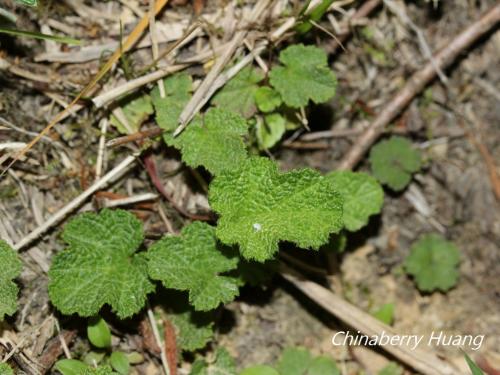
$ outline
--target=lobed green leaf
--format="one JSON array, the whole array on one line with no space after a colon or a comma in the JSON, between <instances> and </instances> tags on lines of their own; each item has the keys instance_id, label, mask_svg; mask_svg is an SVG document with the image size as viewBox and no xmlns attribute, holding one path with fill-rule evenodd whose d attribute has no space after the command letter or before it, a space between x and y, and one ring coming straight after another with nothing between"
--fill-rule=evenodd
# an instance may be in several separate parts
<instances>
[{"instance_id":1,"label":"lobed green leaf","mask_svg":"<svg viewBox=\"0 0 500 375\"><path fill-rule=\"evenodd\" d=\"M21 274L22 264L15 251L4 241L0 239L0 266L2 270L0 274L0 320L3 320L5 315L11 315L15 313L17 308L17 302L18 286L12 281Z\"/></svg>"},{"instance_id":2,"label":"lobed green leaf","mask_svg":"<svg viewBox=\"0 0 500 375\"><path fill-rule=\"evenodd\" d=\"M209 200L212 207L220 216L216 232L218 238L226 245L238 244L244 258L256 260L262 262L271 258L278 249L278 241L290 241L301 247L315 249L327 242L330 233L337 232L342 228L342 197L335 189L333 184L329 179L310 169L297 170L285 173L279 172L276 163L266 158L255 157L248 159L237 169L223 173L216 177L210 185Z\"/></svg>"},{"instance_id":3,"label":"lobed green leaf","mask_svg":"<svg viewBox=\"0 0 500 375\"><path fill-rule=\"evenodd\" d=\"M69 222L64 229L63 238L70 247L55 255L49 274L49 295L52 302L63 314L77 313L85 317L97 315L103 304L109 304L121 319L126 318L138 312L145 304L147 294L153 291L154 287L148 278L146 261L144 255L135 253L143 241L143 232L142 223L132 214L126 211L104 209L99 214L91 213L83 213Z\"/></svg>"}]
</instances>

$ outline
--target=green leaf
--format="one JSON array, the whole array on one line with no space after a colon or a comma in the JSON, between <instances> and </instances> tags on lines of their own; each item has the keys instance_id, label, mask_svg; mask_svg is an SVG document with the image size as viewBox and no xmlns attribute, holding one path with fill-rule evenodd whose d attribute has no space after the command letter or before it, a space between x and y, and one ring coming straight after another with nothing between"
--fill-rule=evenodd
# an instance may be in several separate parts
<instances>
[{"instance_id":1,"label":"green leaf","mask_svg":"<svg viewBox=\"0 0 500 375\"><path fill-rule=\"evenodd\" d=\"M394 311L395 307L393 303L388 303L383 305L377 310L372 314L373 316L385 324L390 325L391 325L394 320Z\"/></svg>"},{"instance_id":2,"label":"green leaf","mask_svg":"<svg viewBox=\"0 0 500 375\"><path fill-rule=\"evenodd\" d=\"M168 291L166 300L168 301L169 311L168 317L176 328L178 332L177 337L177 344L183 351L193 351L204 348L208 342L213 339L214 311L204 312L195 311L188 301L184 294L176 291Z\"/></svg>"},{"instance_id":3,"label":"green leaf","mask_svg":"<svg viewBox=\"0 0 500 375\"><path fill-rule=\"evenodd\" d=\"M303 348L286 348L283 352L280 360L278 363L277 368L280 374L295 375L341 375L334 361L328 357L322 356L314 358L311 355L309 351Z\"/></svg>"},{"instance_id":4,"label":"green leaf","mask_svg":"<svg viewBox=\"0 0 500 375\"><path fill-rule=\"evenodd\" d=\"M21 274L22 264L15 251L4 241L0 239L0 266L2 270L0 274L0 321L3 320L5 315L11 315L15 313L17 309L17 302L18 286L12 281Z\"/></svg>"},{"instance_id":5,"label":"green leaf","mask_svg":"<svg viewBox=\"0 0 500 375\"><path fill-rule=\"evenodd\" d=\"M312 357L309 351L304 348L285 348L283 352L280 360L277 365L277 368L280 374L295 375L301 375L305 374L311 363Z\"/></svg>"},{"instance_id":6,"label":"green leaf","mask_svg":"<svg viewBox=\"0 0 500 375\"><path fill-rule=\"evenodd\" d=\"M460 254L458 249L453 243L446 240L441 236L436 234L428 234L420 238L419 241L412 246L410 254L406 259L404 264L406 272L414 276L418 288L422 291L430 292L438 289L444 292L456 285L458 278L459 272L457 267L460 261Z\"/></svg>"},{"instance_id":7,"label":"green leaf","mask_svg":"<svg viewBox=\"0 0 500 375\"><path fill-rule=\"evenodd\" d=\"M64 44L75 45L81 45L82 42L73 38L68 37L64 36L51 35L38 32L34 32L23 30L15 29L0 27L0 34L5 34L17 36L22 37L26 37L35 39L48 40Z\"/></svg>"},{"instance_id":8,"label":"green leaf","mask_svg":"<svg viewBox=\"0 0 500 375\"><path fill-rule=\"evenodd\" d=\"M36 0L16 0L18 3L29 6L36 7L38 5L38 1Z\"/></svg>"},{"instance_id":9,"label":"green leaf","mask_svg":"<svg viewBox=\"0 0 500 375\"><path fill-rule=\"evenodd\" d=\"M85 364L94 366L102 361L106 355L106 351L91 351L84 355L83 361Z\"/></svg>"},{"instance_id":10,"label":"green leaf","mask_svg":"<svg viewBox=\"0 0 500 375\"><path fill-rule=\"evenodd\" d=\"M81 361L72 359L64 359L56 362L54 367L59 372L64 375L80 375L85 372L88 367L86 364Z\"/></svg>"},{"instance_id":11,"label":"green leaf","mask_svg":"<svg viewBox=\"0 0 500 375\"><path fill-rule=\"evenodd\" d=\"M14 375L14 373L12 369L8 364L4 363L0 363L0 375Z\"/></svg>"},{"instance_id":12,"label":"green leaf","mask_svg":"<svg viewBox=\"0 0 500 375\"><path fill-rule=\"evenodd\" d=\"M390 363L383 368L383 369L378 372L378 375L402 375L403 373L403 368L401 367L397 364L393 362L390 362Z\"/></svg>"},{"instance_id":13,"label":"green leaf","mask_svg":"<svg viewBox=\"0 0 500 375\"><path fill-rule=\"evenodd\" d=\"M176 129L178 125L178 120L181 113L187 103L190 100L192 88L192 78L187 74L181 73L172 76L164 80L163 83L165 91L165 97L161 98L159 90L157 86L153 90L151 94L152 101L156 114L156 121L159 127L167 131L172 131Z\"/></svg>"},{"instance_id":14,"label":"green leaf","mask_svg":"<svg viewBox=\"0 0 500 375\"><path fill-rule=\"evenodd\" d=\"M90 319L89 323L87 327L87 333L89 340L91 344L98 348L107 348L111 347L111 333L109 328L105 320L100 317L97 317Z\"/></svg>"},{"instance_id":15,"label":"green leaf","mask_svg":"<svg viewBox=\"0 0 500 375\"><path fill-rule=\"evenodd\" d=\"M122 352L113 352L110 357L110 364L113 368L115 370L120 374L123 375L128 375L130 370L130 364L126 354Z\"/></svg>"},{"instance_id":16,"label":"green leaf","mask_svg":"<svg viewBox=\"0 0 500 375\"><path fill-rule=\"evenodd\" d=\"M276 370L269 366L261 365L256 365L258 366L253 366L244 370L239 374L241 375L281 375Z\"/></svg>"},{"instance_id":17,"label":"green leaf","mask_svg":"<svg viewBox=\"0 0 500 375\"><path fill-rule=\"evenodd\" d=\"M126 125L113 114L110 121L122 134L130 134L139 131L139 128L146 118L154 112L150 96L148 95L132 95L121 100L120 105L127 123Z\"/></svg>"},{"instance_id":18,"label":"green leaf","mask_svg":"<svg viewBox=\"0 0 500 375\"><path fill-rule=\"evenodd\" d=\"M342 197L334 188L332 182L315 171L310 169L297 170L285 173L280 173L276 164L267 158L254 157L249 159L238 169L224 173L216 177L210 185L209 200L212 207L220 216L216 232L218 238L227 245L239 244L242 256L248 259L254 259L261 262L271 258L278 249L279 241L290 241L304 248L317 248L328 241L330 233L339 231L342 227Z\"/></svg>"},{"instance_id":19,"label":"green leaf","mask_svg":"<svg viewBox=\"0 0 500 375\"><path fill-rule=\"evenodd\" d=\"M258 70L252 67L247 67L243 69L233 78L216 94L212 100L212 102L215 106L223 108L226 110L238 113L247 118L251 117L256 112L255 99L255 94L258 88L257 84L264 78L263 74Z\"/></svg>"},{"instance_id":20,"label":"green leaf","mask_svg":"<svg viewBox=\"0 0 500 375\"><path fill-rule=\"evenodd\" d=\"M109 304L121 319L129 317L141 310L146 301L146 295L155 289L148 278L146 261L143 254L134 254L143 241L143 232L142 223L132 214L126 211L104 209L99 214L84 213L69 222L64 229L63 238L69 245L67 249L55 255L49 274L49 295L52 302L63 314L77 313L87 317L97 315L103 304Z\"/></svg>"},{"instance_id":21,"label":"green leaf","mask_svg":"<svg viewBox=\"0 0 500 375\"><path fill-rule=\"evenodd\" d=\"M268 149L274 146L282 137L286 130L286 119L278 113L273 113L264 116L264 122L258 121L256 125L256 132L257 138L259 145L262 149Z\"/></svg>"},{"instance_id":22,"label":"green leaf","mask_svg":"<svg viewBox=\"0 0 500 375\"><path fill-rule=\"evenodd\" d=\"M371 150L369 159L374 176L382 183L388 185L392 190L399 191L406 187L410 181L413 173L417 172L420 168L421 164L421 159L420 152L412 148L411 142L403 137L394 136L387 140L381 141L374 146Z\"/></svg>"},{"instance_id":23,"label":"green leaf","mask_svg":"<svg viewBox=\"0 0 500 375\"><path fill-rule=\"evenodd\" d=\"M236 375L236 367L234 359L230 355L226 349L221 347L217 349L215 361L209 364L204 360L196 360L193 365L190 375Z\"/></svg>"},{"instance_id":24,"label":"green leaf","mask_svg":"<svg viewBox=\"0 0 500 375\"><path fill-rule=\"evenodd\" d=\"M195 222L183 228L180 236L166 236L151 246L147 254L149 275L153 280L160 280L165 287L189 292L189 301L198 311L207 311L215 308L221 303L231 302L238 293L238 286L235 278L222 274L237 268L238 258L230 254L218 244L215 235L215 229L206 223Z\"/></svg>"},{"instance_id":25,"label":"green leaf","mask_svg":"<svg viewBox=\"0 0 500 375\"><path fill-rule=\"evenodd\" d=\"M311 30L313 26L312 22L318 22L323 16L334 1L335 0L322 0L320 4L319 4L306 16L302 22L298 23L296 29L298 33L303 34Z\"/></svg>"},{"instance_id":26,"label":"green leaf","mask_svg":"<svg viewBox=\"0 0 500 375\"><path fill-rule=\"evenodd\" d=\"M270 73L270 82L275 89L280 93L283 100L288 106L296 108L306 106L311 99L314 103L322 103L327 101L335 95L337 83L336 77L328 66L326 53L322 50L314 46L306 46L300 44L291 46L281 51L279 59L284 66L278 66L273 68Z\"/></svg>"},{"instance_id":27,"label":"green leaf","mask_svg":"<svg viewBox=\"0 0 500 375\"><path fill-rule=\"evenodd\" d=\"M273 89L267 86L264 86L257 89L255 93L255 99L257 106L259 110L266 113L271 112L280 106L282 103L281 97L279 93Z\"/></svg>"},{"instance_id":28,"label":"green leaf","mask_svg":"<svg viewBox=\"0 0 500 375\"><path fill-rule=\"evenodd\" d=\"M482 371L476 363L464 352L464 356L467 363L472 373L472 375L484 375L483 371Z\"/></svg>"},{"instance_id":29,"label":"green leaf","mask_svg":"<svg viewBox=\"0 0 500 375\"><path fill-rule=\"evenodd\" d=\"M247 157L247 153L243 137L248 131L248 126L245 120L240 116L236 114L222 109L212 108L207 112L203 118L198 117L178 136L174 138L171 134L165 134L164 137L166 143L181 150L183 162L192 167L203 166L210 172L215 175L227 170L233 169L239 166Z\"/></svg>"},{"instance_id":30,"label":"green leaf","mask_svg":"<svg viewBox=\"0 0 500 375\"><path fill-rule=\"evenodd\" d=\"M304 375L340 375L340 372L337 367L335 363L332 359L325 356L320 356L313 359L310 365L306 374Z\"/></svg>"},{"instance_id":31,"label":"green leaf","mask_svg":"<svg viewBox=\"0 0 500 375\"><path fill-rule=\"evenodd\" d=\"M357 231L367 224L370 216L380 213L383 202L383 190L379 183L372 177L364 173L353 172L349 171L336 171L326 175L334 184L336 189L343 195L344 201L344 207L343 218L345 227L350 231Z\"/></svg>"}]
</instances>

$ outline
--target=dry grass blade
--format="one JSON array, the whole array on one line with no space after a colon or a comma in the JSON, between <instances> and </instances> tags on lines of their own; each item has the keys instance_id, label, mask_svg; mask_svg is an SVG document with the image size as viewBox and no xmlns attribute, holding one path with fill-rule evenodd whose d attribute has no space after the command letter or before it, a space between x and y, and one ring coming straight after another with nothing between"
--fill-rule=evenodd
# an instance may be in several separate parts
<instances>
[{"instance_id":1,"label":"dry grass blade","mask_svg":"<svg viewBox=\"0 0 500 375\"><path fill-rule=\"evenodd\" d=\"M149 24L149 15L145 15L139 22L124 42L122 48L117 49L105 64L94 77L63 111L59 112L52 120L33 140L29 142L27 146L20 151L0 174L1 178L13 164L21 158L29 150L61 120L68 114L73 106L81 99L91 91L94 87L119 59L122 55L125 52L133 46L139 39ZM164 7L167 4L168 0L158 0L155 5L155 15L159 13Z\"/></svg>"}]
</instances>

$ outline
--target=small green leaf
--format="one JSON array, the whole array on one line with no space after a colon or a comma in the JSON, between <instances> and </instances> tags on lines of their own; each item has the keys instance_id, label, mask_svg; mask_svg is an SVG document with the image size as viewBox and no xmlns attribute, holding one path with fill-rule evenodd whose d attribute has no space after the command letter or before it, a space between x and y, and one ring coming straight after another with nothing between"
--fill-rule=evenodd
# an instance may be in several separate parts
<instances>
[{"instance_id":1,"label":"small green leaf","mask_svg":"<svg viewBox=\"0 0 500 375\"><path fill-rule=\"evenodd\" d=\"M111 367L107 366L100 366L96 368L89 366L79 375L118 375L116 372L112 371Z\"/></svg>"},{"instance_id":2,"label":"small green leaf","mask_svg":"<svg viewBox=\"0 0 500 375\"><path fill-rule=\"evenodd\" d=\"M87 333L89 340L91 344L98 348L107 348L111 347L111 333L109 328L105 320L100 317L96 317L91 319L90 318L87 328Z\"/></svg>"},{"instance_id":3,"label":"small green leaf","mask_svg":"<svg viewBox=\"0 0 500 375\"><path fill-rule=\"evenodd\" d=\"M143 254L134 254L143 241L143 224L132 214L126 211L104 209L99 214L91 213L83 213L69 222L64 229L63 238L69 245L67 249L55 254L49 274L49 295L52 302L63 314L77 313L81 316L87 317L97 315L104 304L109 304L121 319L126 318L138 312L146 303L146 295L154 290L154 286L149 279L147 273L147 265Z\"/></svg>"},{"instance_id":4,"label":"small green leaf","mask_svg":"<svg viewBox=\"0 0 500 375\"><path fill-rule=\"evenodd\" d=\"M259 110L266 113L271 112L280 106L282 102L281 97L279 93L273 89L267 86L263 86L258 89L255 94L255 99L257 106Z\"/></svg>"},{"instance_id":5,"label":"small green leaf","mask_svg":"<svg viewBox=\"0 0 500 375\"><path fill-rule=\"evenodd\" d=\"M460 261L460 254L458 249L453 243L446 240L441 236L436 234L428 234L420 238L419 241L412 246L411 251L404 264L406 271L414 277L418 287L422 291L430 292L438 289L444 292L456 285L459 276L459 272L457 267Z\"/></svg>"},{"instance_id":6,"label":"small green leaf","mask_svg":"<svg viewBox=\"0 0 500 375\"><path fill-rule=\"evenodd\" d=\"M304 375L341 375L335 363L332 359L325 356L320 356L313 359L310 365L306 374Z\"/></svg>"},{"instance_id":7,"label":"small green leaf","mask_svg":"<svg viewBox=\"0 0 500 375\"><path fill-rule=\"evenodd\" d=\"M286 130L286 119L278 113L273 113L264 116L264 122L258 121L256 125L256 132L257 138L259 145L262 149L268 149L274 146L282 137Z\"/></svg>"},{"instance_id":8,"label":"small green leaf","mask_svg":"<svg viewBox=\"0 0 500 375\"><path fill-rule=\"evenodd\" d=\"M86 365L94 366L98 364L103 360L106 355L106 351L90 351L84 356L83 361Z\"/></svg>"},{"instance_id":9,"label":"small green leaf","mask_svg":"<svg viewBox=\"0 0 500 375\"><path fill-rule=\"evenodd\" d=\"M18 286L12 281L21 274L22 264L15 251L4 241L0 239L0 266L2 270L0 274L0 321L3 320L5 315L11 315L15 313L17 308L17 302Z\"/></svg>"},{"instance_id":10,"label":"small green leaf","mask_svg":"<svg viewBox=\"0 0 500 375\"><path fill-rule=\"evenodd\" d=\"M113 368L115 370L120 374L123 375L128 375L128 374L130 370L130 364L128 358L126 354L122 352L113 352L110 357L110 364Z\"/></svg>"},{"instance_id":11,"label":"small green leaf","mask_svg":"<svg viewBox=\"0 0 500 375\"><path fill-rule=\"evenodd\" d=\"M257 84L264 78L262 73L258 70L252 67L247 67L243 69L222 88L214 97L212 102L215 106L223 108L228 111L236 112L247 118L251 117L255 112L256 108L255 103L255 94L258 88Z\"/></svg>"},{"instance_id":12,"label":"small green leaf","mask_svg":"<svg viewBox=\"0 0 500 375\"><path fill-rule=\"evenodd\" d=\"M393 303L388 303L383 305L372 314L373 316L385 324L390 325L391 325L394 319L394 311L395 307Z\"/></svg>"},{"instance_id":13,"label":"small green leaf","mask_svg":"<svg viewBox=\"0 0 500 375\"><path fill-rule=\"evenodd\" d=\"M314 46L306 46L300 44L293 45L283 50L280 54L280 61L285 66L278 66L273 68L269 74L271 84L280 94L283 100L288 106L296 108L306 106L311 99L314 103L322 103L327 101L335 95L337 83L336 77L328 66L326 53L322 50Z\"/></svg>"},{"instance_id":14,"label":"small green leaf","mask_svg":"<svg viewBox=\"0 0 500 375\"><path fill-rule=\"evenodd\" d=\"M56 362L54 368L62 374L65 375L81 375L88 367L86 364L81 361L72 359L64 359Z\"/></svg>"},{"instance_id":15,"label":"small green leaf","mask_svg":"<svg viewBox=\"0 0 500 375\"><path fill-rule=\"evenodd\" d=\"M0 375L14 375L14 373L12 369L8 364L4 363L0 363Z\"/></svg>"},{"instance_id":16,"label":"small green leaf","mask_svg":"<svg viewBox=\"0 0 500 375\"><path fill-rule=\"evenodd\" d=\"M18 3L29 6L36 7L38 5L38 1L36 0L16 0Z\"/></svg>"},{"instance_id":17,"label":"small green leaf","mask_svg":"<svg viewBox=\"0 0 500 375\"><path fill-rule=\"evenodd\" d=\"M226 349L221 347L217 349L215 361L209 364L204 360L196 360L193 364L192 369L189 375L236 375L236 367L234 359L230 355Z\"/></svg>"},{"instance_id":18,"label":"small green leaf","mask_svg":"<svg viewBox=\"0 0 500 375\"><path fill-rule=\"evenodd\" d=\"M383 202L383 190L378 182L372 177L364 173L353 172L349 171L336 171L326 175L334 184L336 189L343 195L344 201L344 205L343 218L345 227L350 231L357 231L367 224L370 216L380 213Z\"/></svg>"},{"instance_id":19,"label":"small green leaf","mask_svg":"<svg viewBox=\"0 0 500 375\"><path fill-rule=\"evenodd\" d=\"M320 4L319 4L305 17L303 21L298 23L296 29L298 33L303 34L311 30L313 26L312 22L318 22L323 16L334 1L335 0L322 0Z\"/></svg>"},{"instance_id":20,"label":"small green leaf","mask_svg":"<svg viewBox=\"0 0 500 375\"><path fill-rule=\"evenodd\" d=\"M183 162L192 167L203 166L210 172L215 175L227 170L231 170L239 166L247 157L246 147L242 137L248 133L248 126L245 120L240 116L236 114L222 109L213 108L207 111L203 118L198 117L178 136L174 138L171 134L165 134L164 139L167 144L175 147L181 150Z\"/></svg>"},{"instance_id":21,"label":"small green leaf","mask_svg":"<svg viewBox=\"0 0 500 375\"><path fill-rule=\"evenodd\" d=\"M164 80L163 83L165 91L165 97L161 98L159 90L157 86L153 90L151 94L153 104L156 114L156 121L159 127L167 131L172 131L176 129L178 125L178 120L181 113L185 106L191 98L192 84L192 77L185 73L181 73L172 76Z\"/></svg>"},{"instance_id":22,"label":"small green leaf","mask_svg":"<svg viewBox=\"0 0 500 375\"><path fill-rule=\"evenodd\" d=\"M149 274L152 279L161 281L166 288L189 291L189 300L196 310L207 311L215 308L221 303L231 302L238 293L238 286L235 278L222 274L237 268L238 258L231 255L217 243L215 236L215 229L207 224L199 222L195 222L183 228L180 236L167 236L151 246L147 254Z\"/></svg>"},{"instance_id":23,"label":"small green leaf","mask_svg":"<svg viewBox=\"0 0 500 375\"><path fill-rule=\"evenodd\" d=\"M177 344L182 350L190 352L204 348L208 342L213 339L214 311L204 312L195 311L189 303L184 293L169 290L166 299L168 302L169 312L168 317L176 328L178 333L177 337Z\"/></svg>"},{"instance_id":24,"label":"small green leaf","mask_svg":"<svg viewBox=\"0 0 500 375\"><path fill-rule=\"evenodd\" d=\"M280 374L295 375L301 375L305 374L311 363L312 357L309 351L304 348L285 348L283 352L280 360L277 365L277 368Z\"/></svg>"},{"instance_id":25,"label":"small green leaf","mask_svg":"<svg viewBox=\"0 0 500 375\"><path fill-rule=\"evenodd\" d=\"M413 173L417 172L420 168L421 164L421 159L420 152L412 148L411 142L403 137L394 136L387 140L381 141L374 146L371 150L369 159L374 176L382 183L387 185L392 189L396 191L402 190L407 186L411 179Z\"/></svg>"},{"instance_id":26,"label":"small green leaf","mask_svg":"<svg viewBox=\"0 0 500 375\"><path fill-rule=\"evenodd\" d=\"M261 365L256 365L258 366L253 366L244 370L239 374L241 375L281 375L276 370L269 366Z\"/></svg>"},{"instance_id":27,"label":"small green leaf","mask_svg":"<svg viewBox=\"0 0 500 375\"><path fill-rule=\"evenodd\" d=\"M310 169L297 170L281 174L274 162L266 158L253 157L249 159L238 169L224 173L216 177L210 185L209 200L212 207L220 216L216 232L218 238L227 245L238 244L244 258L262 262L273 257L278 248L279 241L288 241L296 243L299 247L316 249L327 242L330 234L339 231L342 227L342 197L335 189L332 182L315 171Z\"/></svg>"},{"instance_id":28,"label":"small green leaf","mask_svg":"<svg viewBox=\"0 0 500 375\"><path fill-rule=\"evenodd\" d=\"M125 124L114 115L111 116L110 122L123 134L130 134L139 131L140 126L148 116L154 112L150 96L148 95L132 95L123 99L119 102L125 118L128 124Z\"/></svg>"},{"instance_id":29,"label":"small green leaf","mask_svg":"<svg viewBox=\"0 0 500 375\"><path fill-rule=\"evenodd\" d=\"M383 368L383 369L378 372L378 375L402 375L403 373L403 368L397 364L393 362L390 362L390 363Z\"/></svg>"},{"instance_id":30,"label":"small green leaf","mask_svg":"<svg viewBox=\"0 0 500 375\"><path fill-rule=\"evenodd\" d=\"M464 356L467 363L472 373L472 375L484 375L483 371L482 371L476 363L464 352Z\"/></svg>"}]
</instances>

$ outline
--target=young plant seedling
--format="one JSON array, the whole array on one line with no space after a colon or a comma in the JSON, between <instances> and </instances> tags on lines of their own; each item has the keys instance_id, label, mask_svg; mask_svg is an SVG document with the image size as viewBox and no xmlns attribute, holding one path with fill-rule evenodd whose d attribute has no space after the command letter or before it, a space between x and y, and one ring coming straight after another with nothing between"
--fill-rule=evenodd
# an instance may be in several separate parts
<instances>
[{"instance_id":1,"label":"young plant seedling","mask_svg":"<svg viewBox=\"0 0 500 375\"><path fill-rule=\"evenodd\" d=\"M0 266L2 270L0 274L0 321L3 320L5 315L11 315L15 313L17 309L17 300L18 288L13 280L20 275L22 269L22 265L15 251L4 241L0 239Z\"/></svg>"}]
</instances>

